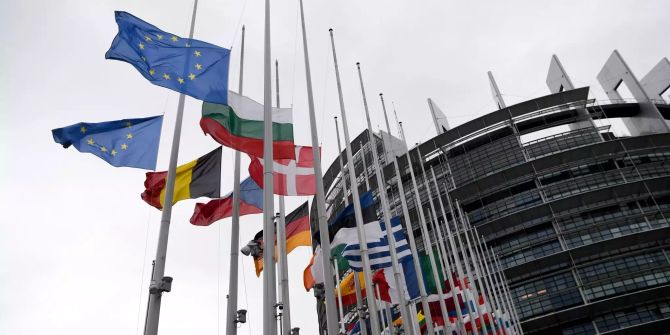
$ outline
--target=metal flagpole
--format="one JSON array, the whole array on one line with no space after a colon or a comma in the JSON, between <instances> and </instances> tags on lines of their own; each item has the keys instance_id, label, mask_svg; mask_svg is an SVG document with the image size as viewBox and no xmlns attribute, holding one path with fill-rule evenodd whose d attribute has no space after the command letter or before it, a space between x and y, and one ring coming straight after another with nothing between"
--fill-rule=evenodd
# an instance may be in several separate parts
<instances>
[{"instance_id":1,"label":"metal flagpole","mask_svg":"<svg viewBox=\"0 0 670 335\"><path fill-rule=\"evenodd\" d=\"M477 255L473 251L470 240L468 231L469 229L469 223L467 217L464 215L461 207L457 205L458 207L459 214L461 217L463 224L463 234L465 237L468 252L470 256L472 263L472 268L479 284L479 288L481 291L485 299L485 308L488 300L486 286L482 281L481 272L477 264ZM476 305L477 310L482 318L482 324L484 316L479 309L479 295L476 295ZM495 330L495 326L492 322L492 319L490 317L488 321L490 327ZM473 283L475 278L473 276Z\"/></svg>"},{"instance_id":2,"label":"metal flagpole","mask_svg":"<svg viewBox=\"0 0 670 335\"><path fill-rule=\"evenodd\" d=\"M409 240L412 255L414 263L414 268L417 278L420 294L420 298L427 322L425 323L432 326L432 318L427 299L427 295L423 275L420 264L419 254L417 250L410 216L406 201L404 188L395 152L392 152L392 154L394 169L397 181L398 193L400 198L404 221L407 226L407 233ZM385 121L388 134L391 135L390 126L382 93L380 95ZM414 323L416 319L416 313L414 313L409 320ZM414 332L414 326L410 326L410 331Z\"/></svg>"},{"instance_id":3,"label":"metal flagpole","mask_svg":"<svg viewBox=\"0 0 670 335\"><path fill-rule=\"evenodd\" d=\"M479 260L480 266L483 270L483 274L488 286L492 296L494 305L493 310L498 318L498 324L500 325L501 329L505 329L504 320L502 314L505 308L502 308L496 287L493 282L491 276L488 266L486 256L482 248L482 242L477 234L476 229L471 229L472 234L473 238L473 242L475 245Z\"/></svg>"},{"instance_id":4,"label":"metal flagpole","mask_svg":"<svg viewBox=\"0 0 670 335\"><path fill-rule=\"evenodd\" d=\"M430 240L427 228L426 219L424 213L416 179L411 159L410 151L408 150L407 155L407 159L414 192L415 209L418 211L421 225L422 240L430 262L433 278L436 285L443 320L448 320L448 314L446 306L444 301L445 297L439 278L437 271L437 267L433 250ZM401 136L406 148L408 146L401 122L398 122ZM433 334L433 322L427 323L428 333ZM424 313L430 309L424 309Z\"/></svg>"},{"instance_id":5,"label":"metal flagpole","mask_svg":"<svg viewBox=\"0 0 670 335\"><path fill-rule=\"evenodd\" d=\"M340 165L340 169L342 176L341 180L342 186L342 192L344 200L345 207L349 205L348 198L348 194L347 190L345 169L341 154L342 152L340 140L339 127L337 120L338 116L334 116L338 149L338 160Z\"/></svg>"},{"instance_id":6,"label":"metal flagpole","mask_svg":"<svg viewBox=\"0 0 670 335\"><path fill-rule=\"evenodd\" d=\"M226 327L226 334L233 335L237 334L236 314L237 316L238 280L239 244L239 215L240 209L239 205L240 189L240 151L235 150L234 159L234 178L233 203L231 229L231 241L229 283L229 290L227 306ZM243 24L242 30L240 65L239 86L238 91L241 96L243 93L243 79L244 57L245 27Z\"/></svg>"},{"instance_id":7,"label":"metal flagpole","mask_svg":"<svg viewBox=\"0 0 670 335\"><path fill-rule=\"evenodd\" d=\"M461 248L461 253L463 256L463 261L467 263L467 258L462 242L458 233L458 227L457 223L456 214L452 207L451 200L448 192L445 193L447 199L448 207L451 214L454 225L455 231L453 235L448 223L444 225L447 232L449 243L454 254L454 259L457 270L459 283L462 283L461 288L465 302L468 298L467 295L469 291L469 288L465 287L465 283L466 279L462 263L461 265L457 244L456 246L454 235L458 238L458 241ZM474 320L471 316L470 318L470 323L472 327L475 327ZM444 188L448 190L447 184L443 184Z\"/></svg>"},{"instance_id":8,"label":"metal flagpole","mask_svg":"<svg viewBox=\"0 0 670 335\"><path fill-rule=\"evenodd\" d=\"M279 285L281 296L281 302L283 306L282 317L282 334L290 334L291 328L290 303L290 299L288 279L288 266L287 259L286 236L285 207L284 195L279 195L279 221L277 225L277 251L279 255ZM280 108L278 60L275 61L276 73L276 108Z\"/></svg>"},{"instance_id":9,"label":"metal flagpole","mask_svg":"<svg viewBox=\"0 0 670 335\"><path fill-rule=\"evenodd\" d=\"M459 306L456 310L458 319L457 323L457 327L462 328L463 332L467 332L464 325L462 313L458 299L457 289L459 290L455 285L452 274L454 270L450 264L449 272L447 278L452 290L452 301L454 301L454 306ZM454 248L453 243L447 243L443 241L443 236L439 223L436 226L440 242L444 244L446 257L445 261L449 264L449 250L454 257L454 266L457 266L458 258L458 250ZM447 218L446 213L436 180L433 168L431 166L431 171L435 188L438 190L437 194L438 202L444 221L444 225L447 232L447 236L449 237L449 224ZM445 186L445 191L448 192L448 190ZM452 220L454 219L452 212Z\"/></svg>"},{"instance_id":10,"label":"metal flagpole","mask_svg":"<svg viewBox=\"0 0 670 335\"><path fill-rule=\"evenodd\" d=\"M307 91L309 115L313 153L316 188L316 195L318 222L323 261L325 299L326 303L326 314L328 334L333 335L337 333L337 316L335 299L334 295L333 274L329 265L330 261L331 252L327 220L325 202L324 188L316 120L310 67L305 24L304 14L303 1L299 0L300 8L303 45Z\"/></svg>"},{"instance_id":11,"label":"metal flagpole","mask_svg":"<svg viewBox=\"0 0 670 335\"><path fill-rule=\"evenodd\" d=\"M491 260L490 266L491 268L491 274L500 294L502 303L507 311L507 320L509 321L509 325L514 329L515 333L520 334L519 327L518 323L515 320L515 312L512 305L510 305L510 301L503 286L504 285L501 281L496 272L496 266L495 259L493 251L488 249L488 245L484 244L484 247L489 256Z\"/></svg>"},{"instance_id":12,"label":"metal flagpole","mask_svg":"<svg viewBox=\"0 0 670 335\"><path fill-rule=\"evenodd\" d=\"M158 330L162 293L171 291L172 277L164 277L169 229L171 219L172 205L177 164L185 99L185 94L181 93L179 96L177 112L172 145L169 163L165 192L164 205L161 216L161 221L153 274L153 279L150 284L148 309L145 335L156 335ZM193 38L194 28L198 1L195 0L193 10L189 34L189 39Z\"/></svg>"},{"instance_id":13,"label":"metal flagpole","mask_svg":"<svg viewBox=\"0 0 670 335\"><path fill-rule=\"evenodd\" d=\"M452 270L449 264L447 251L446 250L439 226L431 189L428 182L428 177L422 164L421 168L424 178L424 186L429 202L431 210L429 213L429 218L432 211L432 217L431 221L434 233L436 237L438 257L442 264L442 271L443 275L450 285L452 290L451 298L454 303L454 306L460 306L458 302L458 298L456 294L454 294L455 290L455 286L453 286ZM462 321L462 316L460 308L455 308L458 316ZM422 157L419 149L417 144L417 151L421 157ZM446 222L446 216L444 212L442 212L443 216ZM447 324L447 319L445 319L445 327ZM439 191L437 195L439 199Z\"/></svg>"},{"instance_id":14,"label":"metal flagpole","mask_svg":"<svg viewBox=\"0 0 670 335\"><path fill-rule=\"evenodd\" d=\"M383 333L386 333L387 326L387 322L389 318L389 316L388 309L384 308L386 307L383 301L381 301L380 289L378 284L373 283L372 286L375 290L377 295L380 299L374 301L377 307L381 312L386 314L386 318L382 315L380 315L380 318L382 330Z\"/></svg>"},{"instance_id":15,"label":"metal flagpole","mask_svg":"<svg viewBox=\"0 0 670 335\"><path fill-rule=\"evenodd\" d=\"M263 234L264 250L263 254L264 268L263 274L264 282L263 312L265 317L263 325L263 335L275 335L277 327L275 317L275 308L276 296L274 256L275 251L274 244L275 235L274 218L274 201L273 196L274 190L273 165L273 140L272 117L271 62L271 42L270 19L270 0L265 0L264 77L264 163L263 174L264 172L263 203L263 219L264 225Z\"/></svg>"},{"instance_id":16,"label":"metal flagpole","mask_svg":"<svg viewBox=\"0 0 670 335\"><path fill-rule=\"evenodd\" d=\"M365 182L367 191L368 190L370 190L369 178L368 173L367 164L366 162L364 148L362 142L359 142L359 145L361 149L361 154L363 167Z\"/></svg>"},{"instance_id":17,"label":"metal flagpole","mask_svg":"<svg viewBox=\"0 0 670 335\"><path fill-rule=\"evenodd\" d=\"M510 292L509 287L507 283L507 279L502 267L501 266L499 259L493 251L493 258L497 267L497 273L500 278L501 284L510 305L511 314L513 315L514 319L514 323L519 333L523 335L523 330L521 326L515 305Z\"/></svg>"},{"instance_id":18,"label":"metal flagpole","mask_svg":"<svg viewBox=\"0 0 670 335\"><path fill-rule=\"evenodd\" d=\"M474 278L469 264L469 257L466 250L466 247L461 238L460 234L460 230L457 225L456 221L454 221L455 225L455 233L463 258L465 271L467 278L474 285L468 285L471 287L464 288L465 293L465 301L468 306L468 310L470 317L470 322L473 328L476 329L476 325L474 320L475 316L479 316L479 309L475 305L474 312L468 302L470 297L467 295L471 294L478 299L478 292L476 286L474 282ZM451 213L457 214L461 222L464 222L459 205L457 200L455 204L456 212Z\"/></svg>"},{"instance_id":19,"label":"metal flagpole","mask_svg":"<svg viewBox=\"0 0 670 335\"><path fill-rule=\"evenodd\" d=\"M341 155L342 150L341 147L339 133L339 128L337 120L337 116L334 116L335 121L338 149L338 158L340 165L340 169L342 173L342 179L341 179L344 198L345 207L348 206L348 199L346 181L343 161ZM362 316L362 312L364 309L360 280L356 274L354 277L356 299L357 301L357 315L359 319L361 325L364 325L364 320L365 320ZM367 327L361 327L361 335L367 335Z\"/></svg>"},{"instance_id":20,"label":"metal flagpole","mask_svg":"<svg viewBox=\"0 0 670 335\"><path fill-rule=\"evenodd\" d=\"M377 309L374 302L374 293L372 287L372 280L366 235L363 221L359 195L353 162L353 157L344 104L337 61L332 28L329 29L331 40L339 99L340 109L342 118L344 137L347 155L347 161L348 171L351 183L351 188L354 207L354 213L357 226L363 269L365 284L370 289L366 289L366 294L371 323L371 330L373 334L379 334L379 322L377 313Z\"/></svg>"},{"instance_id":21,"label":"metal flagpole","mask_svg":"<svg viewBox=\"0 0 670 335\"><path fill-rule=\"evenodd\" d=\"M335 274L337 286L339 309L340 329L340 331L343 335L345 332L345 326L344 319L343 306L342 299L341 284L337 263L335 259L333 259L334 272ZM356 277L356 273L354 271L354 277Z\"/></svg>"},{"instance_id":22,"label":"metal flagpole","mask_svg":"<svg viewBox=\"0 0 670 335\"><path fill-rule=\"evenodd\" d=\"M375 135L372 132L372 127L370 119L368 106L364 88L360 66L360 63L356 63L358 72L368 129L370 147L372 152L372 158L376 178L378 194L381 200L382 208L386 230L386 236L388 240L395 284L399 292L399 298L400 310L403 320L409 320L409 313L406 300L404 283L401 277L402 269L398 261L395 237L393 233L391 222L391 217L387 195L386 186L379 163L380 161L378 155ZM410 333L407 323L403 323L403 328L406 334ZM362 158L365 159L365 154Z\"/></svg>"}]
</instances>

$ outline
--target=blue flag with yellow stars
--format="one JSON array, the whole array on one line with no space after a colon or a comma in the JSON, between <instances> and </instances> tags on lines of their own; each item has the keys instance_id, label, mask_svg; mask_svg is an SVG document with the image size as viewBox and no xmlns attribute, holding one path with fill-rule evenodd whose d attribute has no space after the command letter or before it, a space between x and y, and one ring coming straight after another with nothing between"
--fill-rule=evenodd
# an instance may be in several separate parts
<instances>
[{"instance_id":1,"label":"blue flag with yellow stars","mask_svg":"<svg viewBox=\"0 0 670 335\"><path fill-rule=\"evenodd\" d=\"M105 55L105 59L114 59L130 63L147 79L155 85L162 86L207 102L227 104L228 90L228 77L230 54L230 50L194 39L183 38L173 34L165 32L150 24L128 13L116 11L115 17L119 30L110 48Z\"/></svg>"},{"instance_id":2,"label":"blue flag with yellow stars","mask_svg":"<svg viewBox=\"0 0 670 335\"><path fill-rule=\"evenodd\" d=\"M73 145L77 150L94 154L114 166L119 167L124 166L151 170L155 170L160 137L163 115L137 119L128 119L96 123L79 123L62 128L52 130L53 139L65 148Z\"/></svg>"}]
</instances>

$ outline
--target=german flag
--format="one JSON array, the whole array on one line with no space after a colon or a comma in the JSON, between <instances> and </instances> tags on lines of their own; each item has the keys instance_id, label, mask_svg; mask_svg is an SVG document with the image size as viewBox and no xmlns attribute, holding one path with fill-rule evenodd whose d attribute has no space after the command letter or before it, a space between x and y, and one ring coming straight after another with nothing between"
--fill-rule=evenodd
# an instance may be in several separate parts
<instances>
[{"instance_id":1,"label":"german flag","mask_svg":"<svg viewBox=\"0 0 670 335\"><path fill-rule=\"evenodd\" d=\"M183 165L177 167L174 189L173 204L181 200L202 197L216 198L220 197L221 172L221 165L222 147L218 148L207 154L195 160ZM165 197L165 190L167 175L166 171L160 172L150 172L146 173L146 179L144 183L145 190L141 195L142 199L150 205L159 209L163 208Z\"/></svg>"},{"instance_id":2,"label":"german flag","mask_svg":"<svg viewBox=\"0 0 670 335\"><path fill-rule=\"evenodd\" d=\"M286 227L286 253L288 254L298 246L310 246L312 245L309 221L308 207L308 203L307 201L288 215L285 217ZM259 276L263 269L263 254L253 258L257 276ZM253 239L262 242L263 236L263 232L261 229ZM275 236L275 244L276 242L276 234Z\"/></svg>"}]
</instances>

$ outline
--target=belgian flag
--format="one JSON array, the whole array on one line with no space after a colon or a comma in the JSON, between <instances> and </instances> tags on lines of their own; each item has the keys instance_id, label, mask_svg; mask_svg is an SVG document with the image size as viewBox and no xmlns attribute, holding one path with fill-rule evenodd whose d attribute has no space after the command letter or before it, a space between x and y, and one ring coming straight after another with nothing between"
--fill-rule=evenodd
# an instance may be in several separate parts
<instances>
[{"instance_id":1,"label":"belgian flag","mask_svg":"<svg viewBox=\"0 0 670 335\"><path fill-rule=\"evenodd\" d=\"M194 199L200 197L219 198L220 196L222 147L218 148L207 154L195 160L183 165L177 167L174 189L173 204L180 200L189 199ZM146 173L145 190L141 195L142 199L149 204L159 209L163 208L165 197L165 190L167 175L166 171L160 172L150 172Z\"/></svg>"}]
</instances>

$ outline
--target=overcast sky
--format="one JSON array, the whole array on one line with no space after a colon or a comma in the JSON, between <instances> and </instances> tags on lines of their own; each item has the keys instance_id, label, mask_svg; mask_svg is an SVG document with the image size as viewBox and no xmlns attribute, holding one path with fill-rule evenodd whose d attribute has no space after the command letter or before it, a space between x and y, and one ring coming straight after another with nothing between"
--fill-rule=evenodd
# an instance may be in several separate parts
<instances>
[{"instance_id":1,"label":"overcast sky","mask_svg":"<svg viewBox=\"0 0 670 335\"><path fill-rule=\"evenodd\" d=\"M140 200L145 171L111 166L91 155L63 149L53 142L50 130L82 121L93 122L165 114L157 169L166 169L178 94L149 83L130 65L103 57L117 31L113 10L125 10L167 31L186 37L193 1L161 0L129 1L24 0L6 1L0 14L0 263L0 334L141 334L151 265L155 252L160 213ZM355 63L361 61L374 127L384 124L377 94L383 91L388 102L394 101L411 143L429 139L435 135L425 98L433 98L454 126L494 110L485 71L492 70L508 105L549 93L544 82L551 54L557 54L576 86L592 85L592 98L606 98L595 77L615 47L640 79L663 57L670 56L668 1L457 1L306 0L305 5L319 133L323 147L324 169L331 164L337 151L332 116L339 114L328 28L334 28L351 136L357 135L365 125ZM188 224L195 201L189 199L174 206L165 274L174 277L173 291L163 297L160 334L222 334L225 330L226 295L228 290L230 219L204 228ZM237 90L241 23L247 24L244 94L263 102L263 2L259 0L200 0L194 38L232 48L230 87ZM293 105L296 143L310 145L302 46L299 32L297 0L272 1L272 57L279 60L282 105ZM317 322L313 295L302 288L302 272L310 257L310 248L300 248L289 254L293 323L305 334L316 334ZM238 334L261 334L261 280L255 277L251 258L241 257L239 307L250 310L248 323L240 326ZM217 145L199 129L200 102L187 97L179 161L183 164L208 152ZM240 242L242 246L261 228L261 214L242 218ZM232 150L224 149L222 193L232 190ZM287 199L288 212L307 198ZM242 161L244 178L248 160Z\"/></svg>"}]
</instances>

